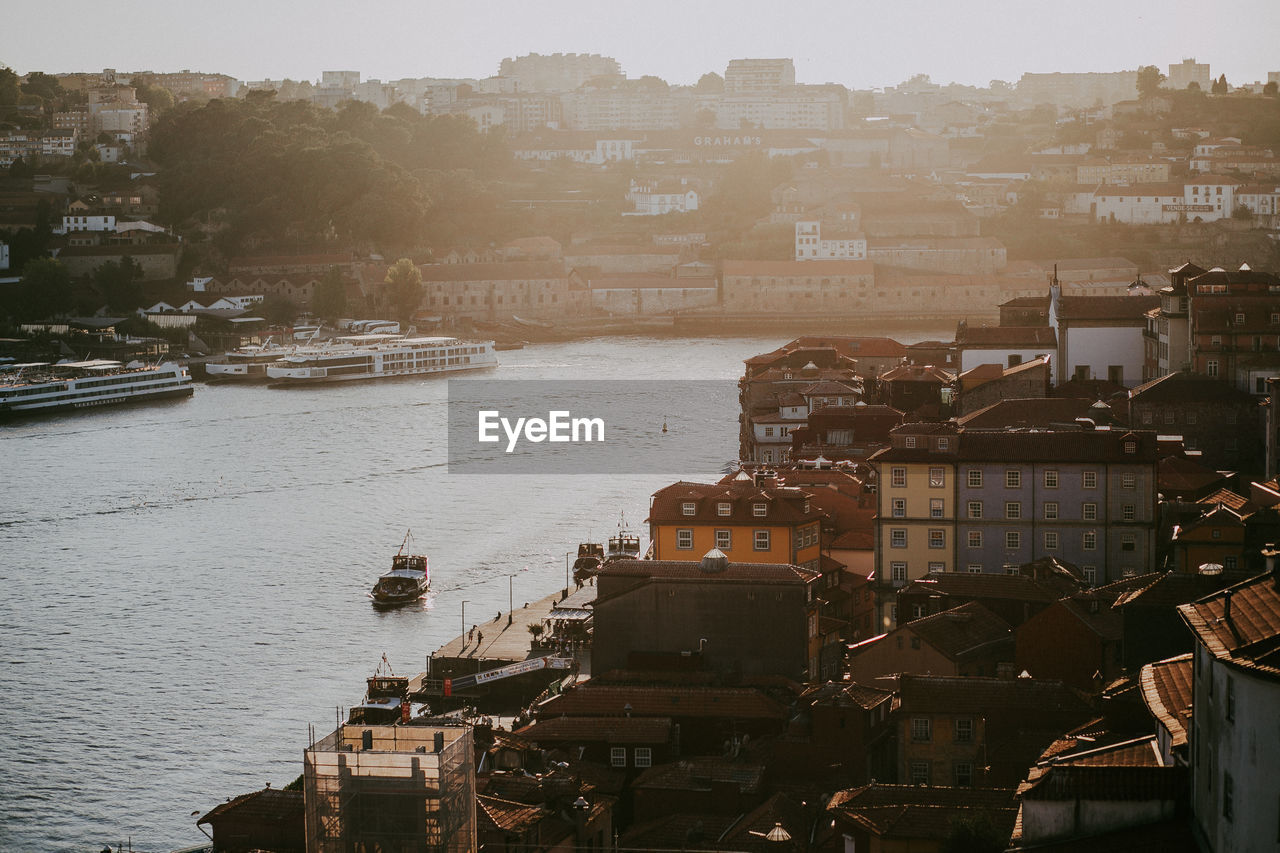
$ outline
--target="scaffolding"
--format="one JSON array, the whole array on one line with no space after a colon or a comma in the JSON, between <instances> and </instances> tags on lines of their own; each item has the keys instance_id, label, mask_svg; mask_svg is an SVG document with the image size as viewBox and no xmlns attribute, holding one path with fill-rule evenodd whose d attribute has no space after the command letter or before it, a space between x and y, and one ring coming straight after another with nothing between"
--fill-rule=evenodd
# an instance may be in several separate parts
<instances>
[{"instance_id":1,"label":"scaffolding","mask_svg":"<svg viewBox=\"0 0 1280 853\"><path fill-rule=\"evenodd\" d=\"M308 853L474 853L477 846L474 791L475 777L471 728L467 726L372 726L345 724L304 751L304 786Z\"/></svg>"}]
</instances>

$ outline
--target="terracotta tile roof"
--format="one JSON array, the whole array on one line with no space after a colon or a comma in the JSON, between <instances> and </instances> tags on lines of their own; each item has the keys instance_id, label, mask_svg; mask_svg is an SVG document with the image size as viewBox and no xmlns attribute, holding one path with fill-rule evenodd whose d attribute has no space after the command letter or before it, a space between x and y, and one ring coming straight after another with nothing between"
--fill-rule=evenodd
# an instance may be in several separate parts
<instances>
[{"instance_id":1,"label":"terracotta tile roof","mask_svg":"<svg viewBox=\"0 0 1280 853\"><path fill-rule=\"evenodd\" d=\"M1102 269L1129 268L1137 269L1137 264L1124 257L1111 257L1081 258L1054 258L1035 261L1043 268L1051 271L1056 264L1060 272ZM1129 194L1136 194L1131 191Z\"/></svg>"},{"instance_id":2,"label":"terracotta tile roof","mask_svg":"<svg viewBox=\"0 0 1280 853\"><path fill-rule=\"evenodd\" d=\"M950 833L955 820L983 812L999 831L1011 831L1017 807L1013 789L957 788L874 784L836 792L828 803L827 811L852 822L882 838L921 839L946 839Z\"/></svg>"},{"instance_id":3,"label":"terracotta tile roof","mask_svg":"<svg viewBox=\"0 0 1280 853\"><path fill-rule=\"evenodd\" d=\"M964 572L934 572L910 582L898 592L899 596L917 594L975 599L995 599L1051 603L1059 599L1058 590L1041 584L1032 578L1020 575L991 574L987 573L975 574Z\"/></svg>"},{"instance_id":4,"label":"terracotta tile roof","mask_svg":"<svg viewBox=\"0 0 1280 853\"><path fill-rule=\"evenodd\" d=\"M892 698L894 694L893 691L855 682L847 683L828 682L809 688L800 698L801 702L810 705L824 705L847 706L851 704L869 710Z\"/></svg>"},{"instance_id":5,"label":"terracotta tile roof","mask_svg":"<svg viewBox=\"0 0 1280 853\"><path fill-rule=\"evenodd\" d=\"M761 791L766 770L763 764L746 763L719 757L694 757L683 760L650 768L632 782L632 788L669 789L690 791L699 790L709 790L713 781L734 783L743 794L753 794Z\"/></svg>"},{"instance_id":6,"label":"terracotta tile roof","mask_svg":"<svg viewBox=\"0 0 1280 853\"><path fill-rule=\"evenodd\" d=\"M1086 399L1052 398L1007 398L957 418L955 423L968 430L998 429L1026 427L1047 427L1054 424L1074 425L1076 418L1093 418L1092 402Z\"/></svg>"},{"instance_id":7,"label":"terracotta tile roof","mask_svg":"<svg viewBox=\"0 0 1280 853\"><path fill-rule=\"evenodd\" d=\"M981 364L959 374L959 378L962 390L969 390L987 382L1002 378L1004 374L1004 369L1002 365L995 363Z\"/></svg>"},{"instance_id":8,"label":"terracotta tile roof","mask_svg":"<svg viewBox=\"0 0 1280 853\"><path fill-rule=\"evenodd\" d=\"M517 731L521 737L539 744L560 743L604 742L614 744L662 744L670 741L672 733L672 720L668 717L576 716L571 718L559 717L534 723Z\"/></svg>"},{"instance_id":9,"label":"terracotta tile roof","mask_svg":"<svg viewBox=\"0 0 1280 853\"><path fill-rule=\"evenodd\" d=\"M233 271L243 268L280 266L340 266L352 263L353 259L352 255L348 253L328 254L253 256L240 256L229 259L228 264L228 269Z\"/></svg>"},{"instance_id":10,"label":"terracotta tile roof","mask_svg":"<svg viewBox=\"0 0 1280 853\"><path fill-rule=\"evenodd\" d=\"M818 520L820 513L810 505L808 513L804 511L810 493L800 489L783 487L757 487L753 482L735 481L710 484L681 481L656 491L652 497L648 523L673 524L695 523L738 524L777 524L794 525ZM765 516L755 516L754 504L764 503L767 507ZM722 503L730 503L730 515L720 516L718 506ZM685 515L684 503L694 503L694 515Z\"/></svg>"},{"instance_id":11,"label":"terracotta tile roof","mask_svg":"<svg viewBox=\"0 0 1280 853\"><path fill-rule=\"evenodd\" d=\"M1221 505L1241 515L1248 515L1257 510L1257 506L1247 498L1238 494L1224 487L1213 492L1198 500L1197 503L1206 506L1214 506Z\"/></svg>"},{"instance_id":12,"label":"terracotta tile roof","mask_svg":"<svg viewBox=\"0 0 1280 853\"><path fill-rule=\"evenodd\" d=\"M1023 801L1090 801L1127 802L1157 800L1181 800L1185 798L1189 782L1187 768L1181 767L1137 766L1091 766L1074 765L1054 765L1022 793Z\"/></svg>"},{"instance_id":13,"label":"terracotta tile roof","mask_svg":"<svg viewBox=\"0 0 1280 853\"><path fill-rule=\"evenodd\" d=\"M427 264L418 266L424 283L437 282L472 281L546 280L565 279L567 274L564 265L558 262L510 262L504 263L448 264Z\"/></svg>"},{"instance_id":14,"label":"terracotta tile roof","mask_svg":"<svg viewBox=\"0 0 1280 853\"><path fill-rule=\"evenodd\" d=\"M1117 596L1112 606L1119 609L1128 606L1151 607L1172 607L1190 602L1221 589L1228 582L1221 576L1205 575L1171 571L1155 576L1150 582L1124 592Z\"/></svg>"},{"instance_id":15,"label":"terracotta tile roof","mask_svg":"<svg viewBox=\"0 0 1280 853\"><path fill-rule=\"evenodd\" d=\"M714 277L692 277L676 278L664 275L636 274L615 274L603 277L591 277L588 281L588 288L593 291L602 290L624 290L689 289L715 289L717 285Z\"/></svg>"},{"instance_id":16,"label":"terracotta tile roof","mask_svg":"<svg viewBox=\"0 0 1280 853\"><path fill-rule=\"evenodd\" d=\"M1054 329L1048 326L967 326L957 329L956 340L957 348L982 349L1017 348L1056 348L1057 341Z\"/></svg>"},{"instance_id":17,"label":"terracotta tile roof","mask_svg":"<svg viewBox=\"0 0 1280 853\"><path fill-rule=\"evenodd\" d=\"M1058 315L1060 319L1074 322L1094 320L1124 320L1134 324L1145 323L1145 316L1147 312L1160 306L1160 296L1124 295L1122 296L1064 296L1059 299Z\"/></svg>"},{"instance_id":18,"label":"terracotta tile roof","mask_svg":"<svg viewBox=\"0 0 1280 853\"><path fill-rule=\"evenodd\" d=\"M1150 381L1134 388L1129 393L1131 405L1167 403L1182 404L1194 402L1253 402L1253 396L1235 388L1229 383L1214 379L1200 374L1177 372Z\"/></svg>"},{"instance_id":19,"label":"terracotta tile roof","mask_svg":"<svg viewBox=\"0 0 1280 853\"><path fill-rule=\"evenodd\" d=\"M1056 756L1051 760L1051 766L1069 765L1074 766L1145 767L1161 767L1158 743L1154 735L1095 747Z\"/></svg>"},{"instance_id":20,"label":"terracotta tile roof","mask_svg":"<svg viewBox=\"0 0 1280 853\"><path fill-rule=\"evenodd\" d=\"M1225 479L1220 473L1184 456L1167 456L1157 462L1157 483L1159 490L1167 494L1180 495L1193 494Z\"/></svg>"},{"instance_id":21,"label":"terracotta tile roof","mask_svg":"<svg viewBox=\"0 0 1280 853\"><path fill-rule=\"evenodd\" d=\"M633 825L618 838L619 849L688 851L686 850L720 850L717 840L740 818L738 814L700 814L683 813L668 815L649 821Z\"/></svg>"},{"instance_id":22,"label":"terracotta tile roof","mask_svg":"<svg viewBox=\"0 0 1280 853\"><path fill-rule=\"evenodd\" d=\"M954 381L955 375L943 369L930 365L902 365L882 373L879 377L881 382L891 382L898 381L935 383L944 385Z\"/></svg>"},{"instance_id":23,"label":"terracotta tile roof","mask_svg":"<svg viewBox=\"0 0 1280 853\"><path fill-rule=\"evenodd\" d=\"M852 382L844 382L825 380L808 385L799 392L804 396L823 395L841 395L860 394L860 389Z\"/></svg>"},{"instance_id":24,"label":"terracotta tile roof","mask_svg":"<svg viewBox=\"0 0 1280 853\"><path fill-rule=\"evenodd\" d=\"M1142 666L1140 680L1143 699L1150 713L1170 732L1172 745L1176 747L1186 745L1192 710L1193 690L1193 663L1191 652L1186 654Z\"/></svg>"},{"instance_id":25,"label":"terracotta tile roof","mask_svg":"<svg viewBox=\"0 0 1280 853\"><path fill-rule=\"evenodd\" d=\"M867 260L824 260L790 261L725 260L721 265L724 277L735 276L763 276L808 278L827 276L858 275L872 276L874 272L874 264Z\"/></svg>"},{"instance_id":26,"label":"terracotta tile roof","mask_svg":"<svg viewBox=\"0 0 1280 853\"><path fill-rule=\"evenodd\" d=\"M585 716L622 715L626 705L631 704L633 718L642 716L680 718L686 717L785 720L788 712L786 706L756 689L719 687L603 686L592 687L588 684L570 690L545 702L538 710L539 719L561 716Z\"/></svg>"},{"instance_id":27,"label":"terracotta tile roof","mask_svg":"<svg viewBox=\"0 0 1280 853\"><path fill-rule=\"evenodd\" d=\"M548 812L540 805L531 805L476 793L477 812L483 828L486 824L505 832L520 833L539 823Z\"/></svg>"},{"instance_id":28,"label":"terracotta tile roof","mask_svg":"<svg viewBox=\"0 0 1280 853\"><path fill-rule=\"evenodd\" d=\"M1124 621L1121 613L1107 606L1099 606L1095 612L1091 606L1091 602L1083 601L1077 598L1066 598L1059 603L1088 628L1104 640L1118 643L1124 636Z\"/></svg>"},{"instance_id":29,"label":"terracotta tile roof","mask_svg":"<svg viewBox=\"0 0 1280 853\"><path fill-rule=\"evenodd\" d=\"M902 629L913 633L949 659L956 660L981 650L993 643L1012 639L1012 630L1008 623L978 602L969 602L957 607L907 623Z\"/></svg>"},{"instance_id":30,"label":"terracotta tile roof","mask_svg":"<svg viewBox=\"0 0 1280 853\"><path fill-rule=\"evenodd\" d=\"M1064 716L1071 719L1070 725L1089 716L1089 706L1076 692L1059 681L1035 679L1001 679L985 677L945 677L902 674L899 680L900 706L912 712L927 713L969 713L993 715L1007 713L1032 715L1050 727L1058 727L1057 717Z\"/></svg>"},{"instance_id":31,"label":"terracotta tile roof","mask_svg":"<svg viewBox=\"0 0 1280 853\"><path fill-rule=\"evenodd\" d=\"M1240 583L1193 603L1181 605L1178 609L1183 619L1206 649L1220 661L1274 679L1280 679L1280 585L1273 572ZM1230 602L1229 616L1226 610Z\"/></svg>"},{"instance_id":32,"label":"terracotta tile roof","mask_svg":"<svg viewBox=\"0 0 1280 853\"><path fill-rule=\"evenodd\" d=\"M761 582L807 583L819 577L822 573L787 564L730 562L723 570L715 572L704 572L699 561L633 560L618 560L603 568L601 574L619 577L651 578L666 580L730 581L739 582L746 580Z\"/></svg>"},{"instance_id":33,"label":"terracotta tile roof","mask_svg":"<svg viewBox=\"0 0 1280 853\"><path fill-rule=\"evenodd\" d=\"M258 822L272 821L282 823L296 821L301 825L304 808L303 793L298 791L267 788L262 790L238 796L213 808L198 820L197 824L209 823L233 813L238 820Z\"/></svg>"}]
</instances>

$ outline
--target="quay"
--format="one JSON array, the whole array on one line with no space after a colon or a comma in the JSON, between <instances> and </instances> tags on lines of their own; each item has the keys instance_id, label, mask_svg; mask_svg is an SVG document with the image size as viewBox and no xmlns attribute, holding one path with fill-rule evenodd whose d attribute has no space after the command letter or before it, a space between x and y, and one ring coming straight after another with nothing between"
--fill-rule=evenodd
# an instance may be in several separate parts
<instances>
[{"instance_id":1,"label":"quay","mask_svg":"<svg viewBox=\"0 0 1280 853\"><path fill-rule=\"evenodd\" d=\"M481 623L475 623L467 632L442 646L428 658L428 670L410 678L407 692L413 700L444 707L457 704L488 705L496 709L526 704L545 691L558 689L564 682L590 678L590 605L595 597L594 579L580 587L562 590ZM459 682L459 689L453 689L453 681Z\"/></svg>"}]
</instances>

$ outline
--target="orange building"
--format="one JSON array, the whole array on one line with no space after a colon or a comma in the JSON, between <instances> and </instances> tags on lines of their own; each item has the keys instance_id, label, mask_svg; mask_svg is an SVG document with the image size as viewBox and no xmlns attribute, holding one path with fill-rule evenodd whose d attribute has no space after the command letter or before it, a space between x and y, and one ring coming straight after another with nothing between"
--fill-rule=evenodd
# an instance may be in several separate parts
<instances>
[{"instance_id":1,"label":"orange building","mask_svg":"<svg viewBox=\"0 0 1280 853\"><path fill-rule=\"evenodd\" d=\"M825 515L811 503L809 493L800 489L779 486L773 476L741 474L739 479L717 484L679 482L653 493L648 521L654 560L696 560L713 548L720 550L733 562L788 564L818 571L821 558L821 522Z\"/></svg>"}]
</instances>

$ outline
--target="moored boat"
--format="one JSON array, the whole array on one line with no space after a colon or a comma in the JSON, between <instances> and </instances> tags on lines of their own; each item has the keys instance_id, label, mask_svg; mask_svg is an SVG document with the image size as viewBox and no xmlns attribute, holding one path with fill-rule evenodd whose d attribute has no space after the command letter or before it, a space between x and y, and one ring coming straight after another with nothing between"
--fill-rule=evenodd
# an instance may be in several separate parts
<instances>
[{"instance_id":1,"label":"moored boat","mask_svg":"<svg viewBox=\"0 0 1280 853\"><path fill-rule=\"evenodd\" d=\"M579 543L576 559L573 564L573 575L575 582L580 584L598 573L604 561L605 553L603 545L599 543L588 543Z\"/></svg>"},{"instance_id":2,"label":"moored boat","mask_svg":"<svg viewBox=\"0 0 1280 853\"><path fill-rule=\"evenodd\" d=\"M498 362L493 341L462 340L451 337L408 337L386 334L342 336L331 346L312 352L291 353L266 367L267 378L273 380L272 387L300 386L345 381L379 379L479 369L496 366Z\"/></svg>"},{"instance_id":3,"label":"moored boat","mask_svg":"<svg viewBox=\"0 0 1280 853\"><path fill-rule=\"evenodd\" d=\"M153 365L133 361L126 365L116 361L99 359L76 362L11 364L0 370L0 417L50 413L119 404L152 401L166 398L190 396L193 392L190 373L185 365L169 362Z\"/></svg>"}]
</instances>

